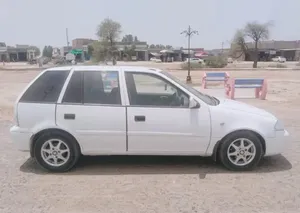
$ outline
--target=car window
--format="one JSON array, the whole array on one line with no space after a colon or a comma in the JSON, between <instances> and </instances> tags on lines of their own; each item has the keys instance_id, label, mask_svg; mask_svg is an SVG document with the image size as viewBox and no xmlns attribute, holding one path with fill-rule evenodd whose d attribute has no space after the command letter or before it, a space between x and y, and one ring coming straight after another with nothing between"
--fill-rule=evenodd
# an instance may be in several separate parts
<instances>
[{"instance_id":1,"label":"car window","mask_svg":"<svg viewBox=\"0 0 300 213\"><path fill-rule=\"evenodd\" d=\"M203 101L207 104L212 105L218 105L219 103L220 102L215 100L217 100L215 97L207 95L202 93L191 86L189 86L181 81L179 79L172 75L167 72L163 71L160 73L171 79L190 92L194 95L201 99Z\"/></svg>"},{"instance_id":2,"label":"car window","mask_svg":"<svg viewBox=\"0 0 300 213\"><path fill-rule=\"evenodd\" d=\"M159 76L154 74L133 72L126 72L125 77L126 75L126 81L128 93L130 101L130 105L147 106L170 107L189 107L189 96L178 88Z\"/></svg>"},{"instance_id":3,"label":"car window","mask_svg":"<svg viewBox=\"0 0 300 213\"><path fill-rule=\"evenodd\" d=\"M20 102L25 102L46 103L56 103L58 99L60 93L66 79L69 73L69 71L47 71L44 73L37 79L33 83L26 91L22 97L21 96Z\"/></svg>"},{"instance_id":4,"label":"car window","mask_svg":"<svg viewBox=\"0 0 300 213\"><path fill-rule=\"evenodd\" d=\"M119 77L117 71L111 71L107 72L103 71L92 71L80 72L76 71L71 78L68 86L65 93L63 100L64 103L72 103L95 104L116 104L121 105L121 99L119 85Z\"/></svg>"}]
</instances>

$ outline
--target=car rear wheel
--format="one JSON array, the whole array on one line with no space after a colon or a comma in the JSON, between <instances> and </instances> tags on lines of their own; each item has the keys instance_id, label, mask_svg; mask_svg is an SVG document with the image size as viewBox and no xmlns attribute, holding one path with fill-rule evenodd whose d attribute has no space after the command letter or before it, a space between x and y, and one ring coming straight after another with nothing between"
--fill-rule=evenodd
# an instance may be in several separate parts
<instances>
[{"instance_id":1,"label":"car rear wheel","mask_svg":"<svg viewBox=\"0 0 300 213\"><path fill-rule=\"evenodd\" d=\"M263 155L263 149L262 144L260 140L254 133L247 131L241 131L232 134L225 138L225 139L221 144L219 155L221 161L225 167L231 170L240 171L252 170L259 162Z\"/></svg>"},{"instance_id":2,"label":"car rear wheel","mask_svg":"<svg viewBox=\"0 0 300 213\"><path fill-rule=\"evenodd\" d=\"M38 164L48 171L55 172L64 172L70 170L75 165L78 160L80 155L80 151L77 142L72 138L62 133L50 133L45 134L38 138L35 144L34 149L34 155Z\"/></svg>"}]
</instances>

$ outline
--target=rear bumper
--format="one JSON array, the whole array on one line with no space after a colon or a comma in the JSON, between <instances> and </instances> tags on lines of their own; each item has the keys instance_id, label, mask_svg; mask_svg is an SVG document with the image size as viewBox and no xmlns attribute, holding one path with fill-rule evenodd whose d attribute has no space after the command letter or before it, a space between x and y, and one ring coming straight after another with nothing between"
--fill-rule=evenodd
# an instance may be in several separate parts
<instances>
[{"instance_id":1,"label":"rear bumper","mask_svg":"<svg viewBox=\"0 0 300 213\"><path fill-rule=\"evenodd\" d=\"M285 130L281 131L276 131L276 136L273 138L267 138L265 142L266 144L266 151L265 156L270 156L280 154L283 152L287 144L289 137L289 133Z\"/></svg>"},{"instance_id":2,"label":"rear bumper","mask_svg":"<svg viewBox=\"0 0 300 213\"><path fill-rule=\"evenodd\" d=\"M23 151L30 151L30 141L33 134L27 130L21 128L17 126L14 126L10 128L10 132L13 143L15 144L18 150Z\"/></svg>"}]
</instances>

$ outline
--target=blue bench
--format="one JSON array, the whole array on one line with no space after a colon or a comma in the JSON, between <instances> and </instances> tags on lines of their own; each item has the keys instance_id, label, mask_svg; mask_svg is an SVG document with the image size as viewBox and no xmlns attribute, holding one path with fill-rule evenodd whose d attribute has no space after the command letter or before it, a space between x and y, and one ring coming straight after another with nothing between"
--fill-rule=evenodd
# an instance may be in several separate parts
<instances>
[{"instance_id":1,"label":"blue bench","mask_svg":"<svg viewBox=\"0 0 300 213\"><path fill-rule=\"evenodd\" d=\"M246 88L246 89L250 88L254 88L255 90L255 97L263 100L266 98L267 90L267 83L266 79L258 78L234 78L225 86L226 96L230 98L230 99L234 99L235 92L235 88Z\"/></svg>"},{"instance_id":2,"label":"blue bench","mask_svg":"<svg viewBox=\"0 0 300 213\"><path fill-rule=\"evenodd\" d=\"M226 85L229 78L230 77L228 73L226 72L205 72L202 79L202 85L203 89L206 89L207 83L209 81L223 81L224 83L224 85Z\"/></svg>"}]
</instances>

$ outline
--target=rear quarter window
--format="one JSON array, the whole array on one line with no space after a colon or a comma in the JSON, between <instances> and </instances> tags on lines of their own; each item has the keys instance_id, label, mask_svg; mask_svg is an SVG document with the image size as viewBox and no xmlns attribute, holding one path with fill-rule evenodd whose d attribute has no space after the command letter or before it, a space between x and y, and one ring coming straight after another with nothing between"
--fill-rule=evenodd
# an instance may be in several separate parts
<instances>
[{"instance_id":1,"label":"rear quarter window","mask_svg":"<svg viewBox=\"0 0 300 213\"><path fill-rule=\"evenodd\" d=\"M43 103L56 103L57 101L62 88L69 73L69 71L61 71L57 70L59 71L47 71L41 75L38 79L35 80L31 86L27 89L23 95L20 100L20 102Z\"/></svg>"}]
</instances>

